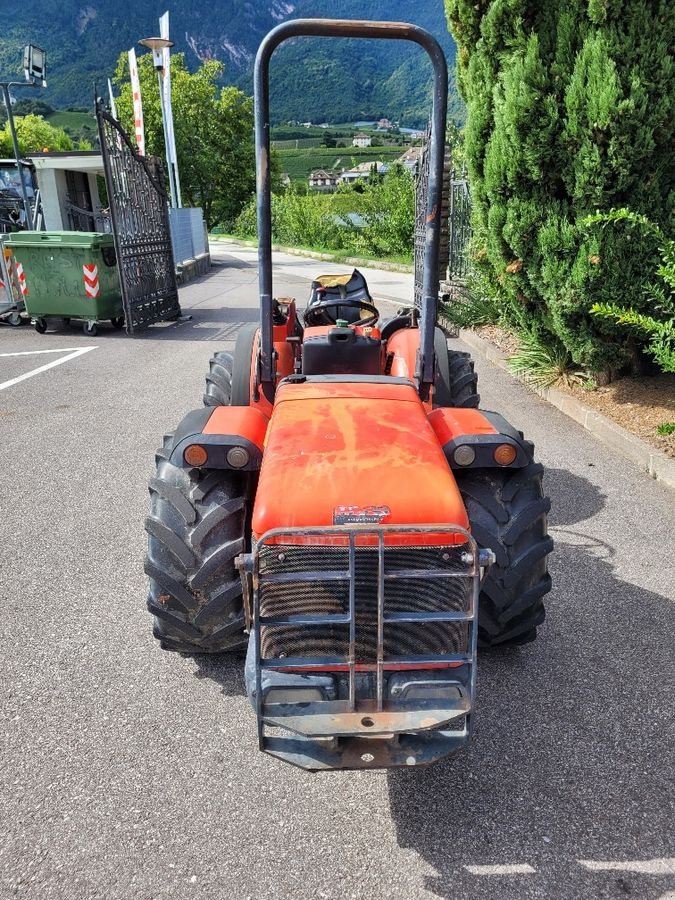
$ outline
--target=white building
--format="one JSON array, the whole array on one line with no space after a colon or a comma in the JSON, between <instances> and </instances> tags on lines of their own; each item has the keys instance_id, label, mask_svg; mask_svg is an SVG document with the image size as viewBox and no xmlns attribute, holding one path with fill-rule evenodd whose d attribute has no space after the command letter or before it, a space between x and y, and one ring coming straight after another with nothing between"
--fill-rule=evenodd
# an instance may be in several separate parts
<instances>
[{"instance_id":1,"label":"white building","mask_svg":"<svg viewBox=\"0 0 675 900\"><path fill-rule=\"evenodd\" d=\"M353 136L352 145L355 147L366 148L371 146L371 137L366 134L357 134Z\"/></svg>"},{"instance_id":2,"label":"white building","mask_svg":"<svg viewBox=\"0 0 675 900\"><path fill-rule=\"evenodd\" d=\"M361 180L367 180L374 166L377 174L384 174L388 168L382 161L371 161L362 163L350 170L343 172L340 177L340 181L347 183L352 183Z\"/></svg>"},{"instance_id":3,"label":"white building","mask_svg":"<svg viewBox=\"0 0 675 900\"><path fill-rule=\"evenodd\" d=\"M316 190L328 191L333 190L337 187L338 180L337 177L334 173L323 170L317 170L309 174L309 187Z\"/></svg>"}]
</instances>

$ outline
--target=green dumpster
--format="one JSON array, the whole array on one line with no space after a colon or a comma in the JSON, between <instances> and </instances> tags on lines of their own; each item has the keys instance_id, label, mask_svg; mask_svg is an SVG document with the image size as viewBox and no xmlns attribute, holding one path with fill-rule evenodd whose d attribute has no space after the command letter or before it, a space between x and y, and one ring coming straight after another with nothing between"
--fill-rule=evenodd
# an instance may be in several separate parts
<instances>
[{"instance_id":1,"label":"green dumpster","mask_svg":"<svg viewBox=\"0 0 675 900\"><path fill-rule=\"evenodd\" d=\"M12 249L17 274L24 296L27 311L31 316L35 329L40 333L47 331L47 318L74 319L83 321L85 334L92 336L96 334L98 321L109 320L116 329L124 327L124 315L113 238L112 234L76 232L34 232L16 232L5 240L5 245Z\"/></svg>"}]
</instances>

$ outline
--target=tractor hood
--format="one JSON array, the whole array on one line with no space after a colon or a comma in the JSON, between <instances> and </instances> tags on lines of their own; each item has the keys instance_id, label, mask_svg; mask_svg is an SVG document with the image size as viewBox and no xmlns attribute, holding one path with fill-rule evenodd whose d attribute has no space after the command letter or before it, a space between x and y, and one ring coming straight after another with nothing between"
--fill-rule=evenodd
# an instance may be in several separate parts
<instances>
[{"instance_id":1,"label":"tractor hood","mask_svg":"<svg viewBox=\"0 0 675 900\"><path fill-rule=\"evenodd\" d=\"M443 452L414 386L406 379L359 376L316 376L280 384L268 430L251 526L256 539L272 528L370 524L394 525L452 524L469 529L464 504Z\"/></svg>"}]
</instances>

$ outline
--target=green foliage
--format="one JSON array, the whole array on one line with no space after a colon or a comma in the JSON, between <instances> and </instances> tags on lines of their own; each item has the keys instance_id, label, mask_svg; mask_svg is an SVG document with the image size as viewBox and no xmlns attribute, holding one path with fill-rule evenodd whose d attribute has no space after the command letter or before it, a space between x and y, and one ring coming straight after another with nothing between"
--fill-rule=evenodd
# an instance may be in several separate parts
<instances>
[{"instance_id":1,"label":"green foliage","mask_svg":"<svg viewBox=\"0 0 675 900\"><path fill-rule=\"evenodd\" d=\"M504 323L540 336L548 344L565 348L575 365L595 371L618 370L636 360L636 338L612 318L593 314L593 307L619 305L649 316L652 300L644 291L645 278L658 264L658 242L654 232L608 229L587 220L591 214L626 205L665 228L672 222L675 200L672 178L672 109L675 104L674 28L667 1L547 0L535 4L517 0L446 0L446 12L458 46L458 81L469 109L464 144L472 190L477 267L501 294Z\"/></svg>"},{"instance_id":2,"label":"green foliage","mask_svg":"<svg viewBox=\"0 0 675 900\"><path fill-rule=\"evenodd\" d=\"M482 285L469 283L466 298L456 299L450 303L443 304L441 308L441 314L449 323L459 328L472 328L487 325L498 325L502 319L499 297L482 289Z\"/></svg>"},{"instance_id":3,"label":"green foliage","mask_svg":"<svg viewBox=\"0 0 675 900\"><path fill-rule=\"evenodd\" d=\"M400 157L402 152L399 147L356 148L349 145L346 150L341 152L337 149L318 147L303 149L281 149L277 150L280 167L282 171L288 174L292 181L307 181L309 174L316 169L338 170L342 168L348 169L364 162L371 162L375 161L390 162Z\"/></svg>"},{"instance_id":4,"label":"green foliage","mask_svg":"<svg viewBox=\"0 0 675 900\"><path fill-rule=\"evenodd\" d=\"M411 259L414 224L414 183L410 174L401 167L394 167L384 178L358 186L361 190L345 187L334 193L323 194L312 192L304 195L293 185L282 194L273 194L272 203L273 237L278 242L286 245L325 250L341 251L348 254ZM243 237L254 237L256 233L255 200L251 199L241 212L235 224L235 233ZM350 213L361 218L363 225L356 225Z\"/></svg>"},{"instance_id":5,"label":"green foliage","mask_svg":"<svg viewBox=\"0 0 675 900\"><path fill-rule=\"evenodd\" d=\"M218 88L216 83L222 74L222 65L214 60L205 61L196 73L189 73L182 54L175 54L171 63L172 96L178 164L183 202L188 205L202 206L208 228L217 223L227 225L235 220L255 187L252 100L235 87ZM143 105L147 153L164 158L165 153L158 85L150 53L138 58L138 67ZM118 113L124 126L133 134L132 101L127 54L123 53L119 58L115 81L121 92L117 102Z\"/></svg>"},{"instance_id":6,"label":"green foliage","mask_svg":"<svg viewBox=\"0 0 675 900\"><path fill-rule=\"evenodd\" d=\"M562 344L533 333L519 333L520 346L517 352L508 359L508 364L514 372L535 387L546 388L561 382L567 384L583 384L586 379L586 374L575 369L571 355Z\"/></svg>"},{"instance_id":7,"label":"green foliage","mask_svg":"<svg viewBox=\"0 0 675 900\"><path fill-rule=\"evenodd\" d=\"M30 114L22 117L15 117L14 122L20 151L22 155L48 150L55 151L67 151L73 149L73 142L63 129L53 127L41 116ZM13 157L13 146L8 121L0 132L0 155L7 157Z\"/></svg>"},{"instance_id":8,"label":"green foliage","mask_svg":"<svg viewBox=\"0 0 675 900\"><path fill-rule=\"evenodd\" d=\"M51 125L64 129L75 143L84 140L90 145L98 145L98 132L94 112L72 111L54 111L45 116Z\"/></svg>"},{"instance_id":9,"label":"green foliage","mask_svg":"<svg viewBox=\"0 0 675 900\"><path fill-rule=\"evenodd\" d=\"M369 180L367 189L361 196L361 205L360 212L366 224L364 229L354 229L352 240L356 247L361 246L367 254L400 256L411 254L413 242L415 211L415 187L414 180L409 171L398 165L394 165L383 178L375 174Z\"/></svg>"},{"instance_id":10,"label":"green foliage","mask_svg":"<svg viewBox=\"0 0 675 900\"><path fill-rule=\"evenodd\" d=\"M636 331L648 337L647 349L663 372L675 372L675 320L659 321L650 316L638 313L631 309L625 309L616 305L600 304L594 304L591 308L591 312L601 318L612 320L630 331Z\"/></svg>"},{"instance_id":11,"label":"green foliage","mask_svg":"<svg viewBox=\"0 0 675 900\"><path fill-rule=\"evenodd\" d=\"M675 372L675 241L668 239L661 229L645 216L634 213L624 208L605 214L598 214L588 217L583 223L590 227L597 224L604 226L622 224L633 237L636 231L650 236L658 245L661 261L655 271L658 281L653 281L653 275L646 270L641 280L642 292L647 301L648 313L642 313L629 306L615 303L596 303L591 308L591 313L601 319L614 322L630 334L635 334L647 343L645 348L663 372Z\"/></svg>"},{"instance_id":12,"label":"green foliage","mask_svg":"<svg viewBox=\"0 0 675 900\"><path fill-rule=\"evenodd\" d=\"M675 434L675 422L665 422L656 427L657 433L668 436Z\"/></svg>"},{"instance_id":13,"label":"green foliage","mask_svg":"<svg viewBox=\"0 0 675 900\"><path fill-rule=\"evenodd\" d=\"M38 115L47 118L54 112L53 108L47 103L42 100L38 100L25 98L16 101L13 106L13 113L14 117L23 116L31 114ZM5 122L7 118L6 110L4 104L0 101L0 122Z\"/></svg>"}]
</instances>

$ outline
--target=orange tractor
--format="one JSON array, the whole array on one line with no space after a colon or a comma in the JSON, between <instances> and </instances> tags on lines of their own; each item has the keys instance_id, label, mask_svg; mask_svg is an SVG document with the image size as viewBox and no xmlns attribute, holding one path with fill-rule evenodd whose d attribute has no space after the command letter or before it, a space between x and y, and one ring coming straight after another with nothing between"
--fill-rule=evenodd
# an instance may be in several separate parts
<instances>
[{"instance_id":1,"label":"orange tractor","mask_svg":"<svg viewBox=\"0 0 675 900\"><path fill-rule=\"evenodd\" d=\"M260 323L240 331L233 355L220 351L211 359L203 409L188 413L157 454L157 475L150 482L149 550L146 562L155 635L164 649L190 653L222 653L248 646L245 667L247 691L256 712L260 749L306 769L367 768L427 764L459 749L470 737L475 698L477 648L528 643L545 617L542 598L549 591L547 517L550 502L542 495L542 467L533 460L533 445L496 413L481 410L470 356L451 349L437 323L439 235L448 73L441 47L427 31L409 24L331 20L292 20L277 27L262 41L255 67L260 303ZM419 43L432 58L434 81L427 224L422 305L382 319L360 274L316 279L301 321L294 301L275 301L272 288L268 67L273 51L283 40L304 35L402 39Z\"/></svg>"}]
</instances>

